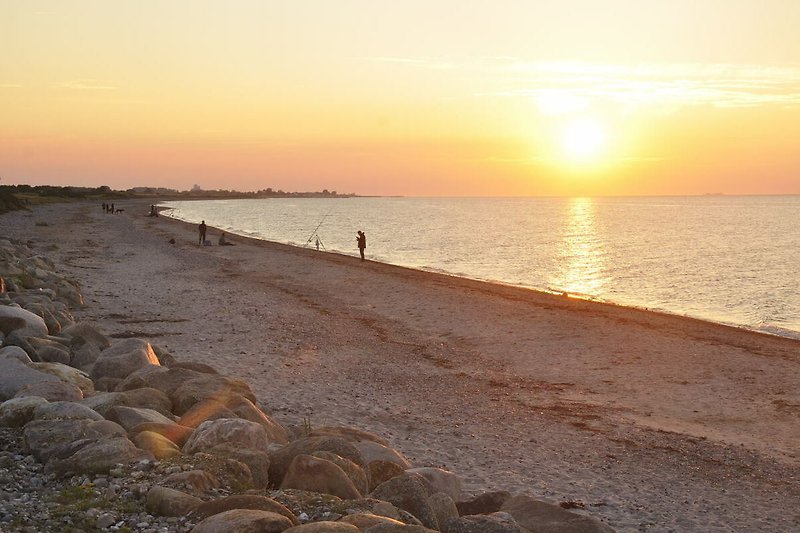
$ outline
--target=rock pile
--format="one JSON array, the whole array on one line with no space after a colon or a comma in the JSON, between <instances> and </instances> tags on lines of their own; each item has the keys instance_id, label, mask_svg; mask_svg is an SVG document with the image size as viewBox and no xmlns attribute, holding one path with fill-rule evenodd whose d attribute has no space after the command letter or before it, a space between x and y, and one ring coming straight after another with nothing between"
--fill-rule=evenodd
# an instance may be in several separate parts
<instances>
[{"instance_id":1,"label":"rock pile","mask_svg":"<svg viewBox=\"0 0 800 533\"><path fill-rule=\"evenodd\" d=\"M58 275L52 262L19 243L0 239L0 411L0 531L129 531L214 533L219 532L351 532L440 531L448 533L493 532L605 532L613 530L595 518L526 496L496 491L465 500L459 475L437 468L416 468L383 438L352 427L287 428L268 414L246 382L222 375L207 365L182 360L140 338L113 342L89 323L75 321L69 310L83 304L78 286Z\"/></svg>"}]
</instances>

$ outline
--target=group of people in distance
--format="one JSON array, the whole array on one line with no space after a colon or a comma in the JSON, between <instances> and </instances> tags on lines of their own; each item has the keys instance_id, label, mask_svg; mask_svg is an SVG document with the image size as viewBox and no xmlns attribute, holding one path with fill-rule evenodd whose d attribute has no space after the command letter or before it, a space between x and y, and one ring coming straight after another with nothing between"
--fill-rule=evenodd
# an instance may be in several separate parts
<instances>
[{"instance_id":1,"label":"group of people in distance","mask_svg":"<svg viewBox=\"0 0 800 533\"><path fill-rule=\"evenodd\" d=\"M360 255L361 261L365 261L366 235L363 231L359 230L356 237L357 245ZM207 230L207 226L204 220L202 220L198 227L199 237L199 245L210 245L210 242L206 240ZM224 232L222 232L218 240L218 245L222 246L229 245L234 245L230 242L228 242ZM317 249L319 249L318 245L317 243Z\"/></svg>"},{"instance_id":2,"label":"group of people in distance","mask_svg":"<svg viewBox=\"0 0 800 533\"><path fill-rule=\"evenodd\" d=\"M210 241L206 241L207 227L203 219L198 227L199 235L199 245L211 245ZM224 232L222 232L218 240L218 245L223 246L232 246L235 244L228 241Z\"/></svg>"},{"instance_id":3,"label":"group of people in distance","mask_svg":"<svg viewBox=\"0 0 800 533\"><path fill-rule=\"evenodd\" d=\"M103 202L102 204L102 208L105 213L118 213L123 211L123 209L115 209L115 207L114 203L109 203Z\"/></svg>"}]
</instances>

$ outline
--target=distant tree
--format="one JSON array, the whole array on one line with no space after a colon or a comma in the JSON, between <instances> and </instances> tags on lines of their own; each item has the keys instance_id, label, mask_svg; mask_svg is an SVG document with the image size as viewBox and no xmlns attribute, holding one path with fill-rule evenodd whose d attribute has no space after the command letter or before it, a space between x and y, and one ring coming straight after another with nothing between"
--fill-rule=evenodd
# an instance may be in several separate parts
<instances>
[{"instance_id":1,"label":"distant tree","mask_svg":"<svg viewBox=\"0 0 800 533\"><path fill-rule=\"evenodd\" d=\"M191 189L192 192L202 192L203 190L199 184L194 184Z\"/></svg>"}]
</instances>

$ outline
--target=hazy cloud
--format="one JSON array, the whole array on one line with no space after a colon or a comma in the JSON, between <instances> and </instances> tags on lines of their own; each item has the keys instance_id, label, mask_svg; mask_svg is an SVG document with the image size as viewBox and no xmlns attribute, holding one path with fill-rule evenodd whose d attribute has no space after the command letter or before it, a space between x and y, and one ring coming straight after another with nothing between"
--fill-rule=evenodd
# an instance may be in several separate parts
<instances>
[{"instance_id":1,"label":"hazy cloud","mask_svg":"<svg viewBox=\"0 0 800 533\"><path fill-rule=\"evenodd\" d=\"M628 65L590 63L567 61L547 61L533 62L511 57L488 57L461 63L424 58L388 58L374 57L369 60L405 64L411 67L434 69L457 69L495 78L499 84L510 88L489 93L481 93L476 96L533 98L542 109L560 109L564 114L581 109L593 100L610 100L625 106L659 106L710 105L723 108L750 107L774 104L788 106L800 106L800 67L738 64L661 63Z\"/></svg>"},{"instance_id":2,"label":"hazy cloud","mask_svg":"<svg viewBox=\"0 0 800 533\"><path fill-rule=\"evenodd\" d=\"M60 88L78 91L111 91L116 90L119 88L101 81L88 79L81 79L79 80L71 80L57 83L56 86Z\"/></svg>"}]
</instances>

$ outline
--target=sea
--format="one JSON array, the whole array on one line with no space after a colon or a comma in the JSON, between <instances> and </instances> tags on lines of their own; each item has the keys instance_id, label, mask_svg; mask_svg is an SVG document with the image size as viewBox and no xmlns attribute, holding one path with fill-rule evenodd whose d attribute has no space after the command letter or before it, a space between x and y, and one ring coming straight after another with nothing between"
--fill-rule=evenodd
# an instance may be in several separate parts
<instances>
[{"instance_id":1,"label":"sea","mask_svg":"<svg viewBox=\"0 0 800 533\"><path fill-rule=\"evenodd\" d=\"M698 318L782 336L800 338L800 196L738 196L710 195L685 197L408 198L404 197L292 198L172 201L161 204L167 216L194 223L204 222L229 233L314 249L324 252L357 256L356 230L367 233L367 259L412 268L501 283Z\"/></svg>"}]
</instances>

